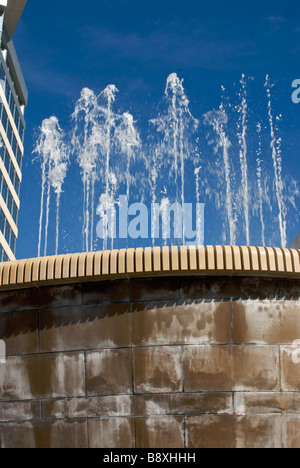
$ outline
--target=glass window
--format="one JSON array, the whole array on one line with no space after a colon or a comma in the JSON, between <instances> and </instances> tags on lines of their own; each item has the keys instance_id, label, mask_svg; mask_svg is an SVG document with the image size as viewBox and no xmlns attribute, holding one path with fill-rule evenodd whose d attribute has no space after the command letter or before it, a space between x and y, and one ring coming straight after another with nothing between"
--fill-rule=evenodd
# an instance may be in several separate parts
<instances>
[{"instance_id":1,"label":"glass window","mask_svg":"<svg viewBox=\"0 0 300 468\"><path fill-rule=\"evenodd\" d=\"M19 145L17 148L17 152L16 156L17 162L20 167L21 164L21 152L19 148Z\"/></svg>"},{"instance_id":2,"label":"glass window","mask_svg":"<svg viewBox=\"0 0 300 468\"><path fill-rule=\"evenodd\" d=\"M12 236L11 244L10 246L13 253L15 256L16 248L16 238L13 233Z\"/></svg>"},{"instance_id":3,"label":"glass window","mask_svg":"<svg viewBox=\"0 0 300 468\"><path fill-rule=\"evenodd\" d=\"M17 142L14 134L13 133L12 140L12 149L15 156L16 154L17 146Z\"/></svg>"},{"instance_id":4,"label":"glass window","mask_svg":"<svg viewBox=\"0 0 300 468\"><path fill-rule=\"evenodd\" d=\"M13 165L11 165L10 178L12 183L15 189L15 183L16 173L14 169Z\"/></svg>"},{"instance_id":5,"label":"glass window","mask_svg":"<svg viewBox=\"0 0 300 468\"><path fill-rule=\"evenodd\" d=\"M0 63L0 80L1 80L5 81L5 77L6 79L2 63Z\"/></svg>"},{"instance_id":6,"label":"glass window","mask_svg":"<svg viewBox=\"0 0 300 468\"><path fill-rule=\"evenodd\" d=\"M10 104L10 110L13 118L14 120L15 111L16 105L15 107L14 99L11 99Z\"/></svg>"},{"instance_id":7,"label":"glass window","mask_svg":"<svg viewBox=\"0 0 300 468\"><path fill-rule=\"evenodd\" d=\"M1 208L0 213L0 231L4 234L5 221L5 217L3 212Z\"/></svg>"},{"instance_id":8,"label":"glass window","mask_svg":"<svg viewBox=\"0 0 300 468\"><path fill-rule=\"evenodd\" d=\"M18 194L18 199L20 196L20 181L16 175L16 187L15 185L17 196Z\"/></svg>"},{"instance_id":9,"label":"glass window","mask_svg":"<svg viewBox=\"0 0 300 468\"><path fill-rule=\"evenodd\" d=\"M9 86L7 86L5 91L5 95L7 100L8 105L10 104L10 100L11 92Z\"/></svg>"},{"instance_id":10,"label":"glass window","mask_svg":"<svg viewBox=\"0 0 300 468\"><path fill-rule=\"evenodd\" d=\"M25 129L23 125L21 126L22 130L20 135L22 143L24 146L24 141Z\"/></svg>"},{"instance_id":11,"label":"glass window","mask_svg":"<svg viewBox=\"0 0 300 468\"><path fill-rule=\"evenodd\" d=\"M5 161L4 161L7 172L9 173L10 167L11 162L10 157L6 149L5 154Z\"/></svg>"},{"instance_id":12,"label":"glass window","mask_svg":"<svg viewBox=\"0 0 300 468\"><path fill-rule=\"evenodd\" d=\"M16 112L16 116L15 121L18 132L19 133L20 133L21 123L21 119L17 114Z\"/></svg>"},{"instance_id":13,"label":"glass window","mask_svg":"<svg viewBox=\"0 0 300 468\"><path fill-rule=\"evenodd\" d=\"M9 245L10 245L11 239L11 229L6 219L5 233L4 235L6 240L8 244Z\"/></svg>"},{"instance_id":14,"label":"glass window","mask_svg":"<svg viewBox=\"0 0 300 468\"><path fill-rule=\"evenodd\" d=\"M1 118L2 124L7 135L9 142L12 146L13 151L16 156L16 152L19 148L18 144L11 125L8 119L7 113L2 103L0 101L1 114ZM24 137L25 129L22 123L20 118L17 119L17 120L19 128L18 131L22 143L24 143ZM18 164L20 167L21 161L21 154L20 154L17 159ZM14 137L15 141L11 139ZM15 149L16 146L16 151Z\"/></svg>"},{"instance_id":15,"label":"glass window","mask_svg":"<svg viewBox=\"0 0 300 468\"><path fill-rule=\"evenodd\" d=\"M12 183L19 198L20 188L20 180L13 164L11 161L9 154L6 150L2 148L2 152L0 147L0 157L1 157Z\"/></svg>"},{"instance_id":16,"label":"glass window","mask_svg":"<svg viewBox=\"0 0 300 468\"><path fill-rule=\"evenodd\" d=\"M20 118L18 114L18 113L16 108L14 119L17 130L19 133L19 124Z\"/></svg>"},{"instance_id":17,"label":"glass window","mask_svg":"<svg viewBox=\"0 0 300 468\"><path fill-rule=\"evenodd\" d=\"M11 89L6 77L2 63L0 63L0 82L3 88L9 106L17 128L20 135L22 142L24 137L24 130L19 129L21 118L22 112L19 106L21 106L18 99L18 95L16 91L13 81L11 85L14 87ZM16 95L16 98L12 92L13 89Z\"/></svg>"},{"instance_id":18,"label":"glass window","mask_svg":"<svg viewBox=\"0 0 300 468\"><path fill-rule=\"evenodd\" d=\"M2 120L1 118L3 126L6 133L7 123L7 115L4 109L3 107Z\"/></svg>"},{"instance_id":19,"label":"glass window","mask_svg":"<svg viewBox=\"0 0 300 468\"><path fill-rule=\"evenodd\" d=\"M7 129L7 137L10 144L11 144L12 140L12 128L10 122L8 122Z\"/></svg>"},{"instance_id":20,"label":"glass window","mask_svg":"<svg viewBox=\"0 0 300 468\"><path fill-rule=\"evenodd\" d=\"M6 168L6 160L7 158L6 149L7 148L3 147L3 152L1 152L1 156L4 164Z\"/></svg>"},{"instance_id":21,"label":"glass window","mask_svg":"<svg viewBox=\"0 0 300 468\"><path fill-rule=\"evenodd\" d=\"M17 224L18 208L15 202L12 194L2 173L0 171L0 192L2 197L16 224ZM19 197L20 185L20 181L16 173L13 165L11 164L10 168L10 172L9 174L11 181L13 184L16 192Z\"/></svg>"},{"instance_id":22,"label":"glass window","mask_svg":"<svg viewBox=\"0 0 300 468\"><path fill-rule=\"evenodd\" d=\"M4 185L3 183L2 188L1 194L4 201L6 204L7 198L7 187L5 183Z\"/></svg>"},{"instance_id":23,"label":"glass window","mask_svg":"<svg viewBox=\"0 0 300 468\"><path fill-rule=\"evenodd\" d=\"M14 221L15 223L16 221L16 212L17 214L16 206L14 202L15 201L13 201L11 213L12 217Z\"/></svg>"},{"instance_id":24,"label":"glass window","mask_svg":"<svg viewBox=\"0 0 300 468\"><path fill-rule=\"evenodd\" d=\"M7 207L10 213L12 213L12 208L13 200L11 195L9 191L8 190L7 199Z\"/></svg>"},{"instance_id":25,"label":"glass window","mask_svg":"<svg viewBox=\"0 0 300 468\"><path fill-rule=\"evenodd\" d=\"M6 82L6 78L4 77L3 79L1 75L0 82L0 83L4 92L5 92Z\"/></svg>"}]
</instances>

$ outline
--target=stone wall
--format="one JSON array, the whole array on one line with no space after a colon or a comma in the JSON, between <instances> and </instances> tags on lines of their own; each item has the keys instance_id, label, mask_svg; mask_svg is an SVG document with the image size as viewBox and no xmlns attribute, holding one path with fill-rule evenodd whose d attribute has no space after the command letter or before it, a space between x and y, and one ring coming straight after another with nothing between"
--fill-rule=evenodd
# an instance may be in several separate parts
<instances>
[{"instance_id":1,"label":"stone wall","mask_svg":"<svg viewBox=\"0 0 300 468\"><path fill-rule=\"evenodd\" d=\"M300 337L300 288L298 279L227 277L178 277L132 279L50 286L0 292L0 338L6 342L7 362L0 365L0 444L1 448L32 447L174 448L255 447L300 447L300 364L293 362L297 348L291 344Z\"/></svg>"}]
</instances>

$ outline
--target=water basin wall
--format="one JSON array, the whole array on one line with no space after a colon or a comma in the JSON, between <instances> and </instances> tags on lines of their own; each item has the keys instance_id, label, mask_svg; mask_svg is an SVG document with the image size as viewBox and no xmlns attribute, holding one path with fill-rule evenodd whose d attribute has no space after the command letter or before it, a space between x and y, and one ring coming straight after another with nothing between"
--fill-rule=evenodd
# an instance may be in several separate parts
<instances>
[{"instance_id":1,"label":"water basin wall","mask_svg":"<svg viewBox=\"0 0 300 468\"><path fill-rule=\"evenodd\" d=\"M6 347L6 360L0 363L0 447L178 448L249 447L300 447L300 341L300 250L247 247L208 247L194 248L164 248L128 250L50 257L0 264L0 338Z\"/></svg>"}]
</instances>

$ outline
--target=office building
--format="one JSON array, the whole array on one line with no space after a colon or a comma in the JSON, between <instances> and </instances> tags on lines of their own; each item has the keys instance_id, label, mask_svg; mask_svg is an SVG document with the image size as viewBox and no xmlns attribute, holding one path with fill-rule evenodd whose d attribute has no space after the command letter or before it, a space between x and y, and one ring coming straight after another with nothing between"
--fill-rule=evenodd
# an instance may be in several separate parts
<instances>
[{"instance_id":1,"label":"office building","mask_svg":"<svg viewBox=\"0 0 300 468\"><path fill-rule=\"evenodd\" d=\"M292 245L291 244L291 248L298 249L300 249L300 232L295 239Z\"/></svg>"},{"instance_id":2,"label":"office building","mask_svg":"<svg viewBox=\"0 0 300 468\"><path fill-rule=\"evenodd\" d=\"M16 243L18 236L18 215L20 207L20 187L22 176L22 160L24 152L24 137L25 127L24 110L27 104L28 93L14 46L13 41L13 36L27 1L28 0L0 0L0 38L1 42L0 65L0 261L10 261L15 259Z\"/></svg>"}]
</instances>

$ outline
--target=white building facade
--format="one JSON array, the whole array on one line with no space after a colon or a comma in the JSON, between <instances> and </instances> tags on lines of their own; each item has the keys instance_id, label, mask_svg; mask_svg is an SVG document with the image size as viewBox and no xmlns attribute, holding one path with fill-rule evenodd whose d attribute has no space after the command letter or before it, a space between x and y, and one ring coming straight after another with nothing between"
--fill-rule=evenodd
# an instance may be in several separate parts
<instances>
[{"instance_id":1,"label":"white building facade","mask_svg":"<svg viewBox=\"0 0 300 468\"><path fill-rule=\"evenodd\" d=\"M18 215L20 207L20 186L22 178L22 161L24 153L24 137L25 127L24 110L27 105L28 93L14 46L12 39L15 30L28 0L0 0L0 38L1 42L0 63L0 262L15 260L16 244L18 236Z\"/></svg>"}]
</instances>

